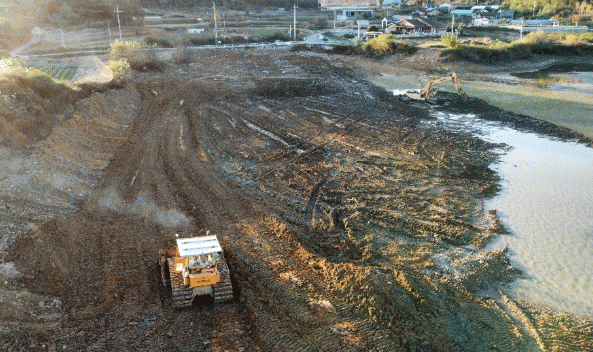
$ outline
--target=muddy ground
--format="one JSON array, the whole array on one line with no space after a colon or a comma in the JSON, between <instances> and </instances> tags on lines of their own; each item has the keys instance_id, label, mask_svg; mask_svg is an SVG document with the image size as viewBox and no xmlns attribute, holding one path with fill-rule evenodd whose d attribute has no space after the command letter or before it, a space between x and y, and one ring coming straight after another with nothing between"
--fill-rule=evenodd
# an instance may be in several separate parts
<instances>
[{"instance_id":1,"label":"muddy ground","mask_svg":"<svg viewBox=\"0 0 593 352\"><path fill-rule=\"evenodd\" d=\"M215 51L197 53L192 63L181 66L168 65L162 72L141 73L127 84L90 91L74 104L65 104L63 116L46 136L3 146L2 192L2 275L5 287L0 292L0 350L129 351L484 351L585 350L593 344L593 322L511 299L504 292L505 284L522 274L510 264L504 252L482 251L483 245L500 231L494 209L483 209L483 200L497 192L499 179L487 166L496 159L494 146L461 131L453 133L428 123L431 109L470 109L476 114L565 138L580 138L566 129L497 110L479 101L443 94L434 106L407 101L369 83L356 70L335 57L283 51ZM230 303L173 311L158 279L157 252L172 234L189 235L206 229L220 237L235 279L237 299Z\"/></svg>"}]
</instances>

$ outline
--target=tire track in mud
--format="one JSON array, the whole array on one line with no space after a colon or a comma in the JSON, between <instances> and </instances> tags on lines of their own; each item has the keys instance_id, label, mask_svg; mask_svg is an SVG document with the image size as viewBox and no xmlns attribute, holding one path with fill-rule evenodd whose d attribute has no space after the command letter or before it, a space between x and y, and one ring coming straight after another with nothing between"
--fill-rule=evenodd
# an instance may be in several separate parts
<instances>
[{"instance_id":1,"label":"tire track in mud","mask_svg":"<svg viewBox=\"0 0 593 352\"><path fill-rule=\"evenodd\" d=\"M167 209L176 208L175 186L194 194L193 209L207 213L220 213L222 217L227 213L217 206L209 210L199 209L204 203L217 204L216 193L205 193L194 185L205 182L191 174L196 171L204 172L203 168L195 170L197 165L192 149L181 159L178 141L179 122L184 120L159 116L172 104L166 96L152 96L153 89L147 87L143 92L143 107L128 139L109 166L96 194L89 199L78 213L59 223L56 235L70 238L68 246L64 249L61 257L71 270L64 292L70 309L69 318L71 322L80 321L81 317L93 318L77 326L68 324L62 328L66 331L82 329L82 338L94 340L95 349L112 348L118 346L118 340L141 336L133 345L140 349L149 349L162 334L150 338L141 330L132 327L146 325L142 320L148 321L143 307L159 308L155 294L157 285L152 275L152 261L162 244L166 230L158 225L158 219L150 218ZM164 172L164 155L171 163L169 176ZM197 325L200 317L189 318L181 316L180 320L189 320ZM215 222L211 215L201 225L206 226ZM207 339L211 331L205 328L206 332L202 337ZM179 91L171 91L174 100ZM243 338L246 346L250 344L249 339ZM79 338L67 341L76 344ZM223 226L211 226L220 230ZM103 324L100 316L106 316ZM188 345L196 345L194 340ZM206 181L213 185L212 179ZM127 328L120 332L123 325ZM159 318L155 324L161 324Z\"/></svg>"},{"instance_id":2,"label":"tire track in mud","mask_svg":"<svg viewBox=\"0 0 593 352\"><path fill-rule=\"evenodd\" d=\"M314 186L309 197L305 210L305 216L304 214L305 222L308 227L308 232L310 233L312 229L313 211L321 190L324 185L331 180L334 176L338 174L339 170L338 169L330 170L329 174L326 176Z\"/></svg>"}]
</instances>

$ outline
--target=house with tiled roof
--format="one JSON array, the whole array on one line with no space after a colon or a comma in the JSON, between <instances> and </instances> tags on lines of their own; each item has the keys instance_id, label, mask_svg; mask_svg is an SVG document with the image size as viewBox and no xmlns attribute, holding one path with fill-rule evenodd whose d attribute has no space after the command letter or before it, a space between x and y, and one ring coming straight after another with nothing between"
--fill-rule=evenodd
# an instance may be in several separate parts
<instances>
[{"instance_id":1,"label":"house with tiled roof","mask_svg":"<svg viewBox=\"0 0 593 352\"><path fill-rule=\"evenodd\" d=\"M498 24L500 20L504 19L508 21L512 20L514 15L514 11L501 9L497 6L488 6L484 7L474 7L472 10L472 24L479 26L486 26L494 24Z\"/></svg>"},{"instance_id":2,"label":"house with tiled roof","mask_svg":"<svg viewBox=\"0 0 593 352\"><path fill-rule=\"evenodd\" d=\"M439 23L439 22L424 18L409 18L407 19L401 19L393 23L388 24L385 29L385 33L398 34L421 33L426 33L437 32L446 29L446 25Z\"/></svg>"}]
</instances>

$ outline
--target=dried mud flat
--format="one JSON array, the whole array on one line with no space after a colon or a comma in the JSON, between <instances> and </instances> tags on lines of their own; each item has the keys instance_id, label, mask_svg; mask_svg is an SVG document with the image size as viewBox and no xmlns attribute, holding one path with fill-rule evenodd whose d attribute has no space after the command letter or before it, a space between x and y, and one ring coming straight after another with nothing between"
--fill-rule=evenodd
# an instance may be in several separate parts
<instances>
[{"instance_id":1,"label":"dried mud flat","mask_svg":"<svg viewBox=\"0 0 593 352\"><path fill-rule=\"evenodd\" d=\"M216 51L199 53L192 64L140 75L127 85L95 92L70 107L68 115L46 138L25 151L6 150L2 198L7 216L3 218L3 265L4 288L1 292L0 347L7 350L284 351L477 351L585 350L593 344L593 322L511 299L503 293L504 285L521 274L510 265L504 252L487 252L480 248L501 230L495 212L482 209L483 200L496 192L498 179L488 166L496 157L492 146L461 131L456 134L422 122L429 119L428 106L412 104L368 83L347 65L311 55L268 51ZM173 312L158 280L157 252L173 233L190 234L208 229L220 237L235 277L238 299L230 303ZM503 120L546 133L577 138L568 131L491 108L478 101L460 101L454 96L443 96L441 109L477 108L486 118Z\"/></svg>"}]
</instances>

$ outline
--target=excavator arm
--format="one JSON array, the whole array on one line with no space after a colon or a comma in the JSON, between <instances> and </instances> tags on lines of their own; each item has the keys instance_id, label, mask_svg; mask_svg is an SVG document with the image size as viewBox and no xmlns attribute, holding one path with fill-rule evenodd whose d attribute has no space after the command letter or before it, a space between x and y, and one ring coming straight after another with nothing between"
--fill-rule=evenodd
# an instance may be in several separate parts
<instances>
[{"instance_id":1,"label":"excavator arm","mask_svg":"<svg viewBox=\"0 0 593 352\"><path fill-rule=\"evenodd\" d=\"M455 72L451 73L442 77L429 81L420 92L420 94L408 93L406 94L413 99L422 100L429 100L430 98L431 90L434 85L451 80L456 88L458 94L465 96L465 94L462 90L460 85L459 80Z\"/></svg>"}]
</instances>

